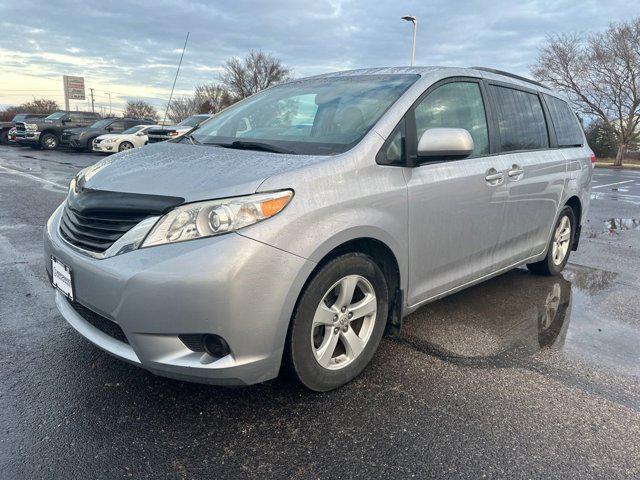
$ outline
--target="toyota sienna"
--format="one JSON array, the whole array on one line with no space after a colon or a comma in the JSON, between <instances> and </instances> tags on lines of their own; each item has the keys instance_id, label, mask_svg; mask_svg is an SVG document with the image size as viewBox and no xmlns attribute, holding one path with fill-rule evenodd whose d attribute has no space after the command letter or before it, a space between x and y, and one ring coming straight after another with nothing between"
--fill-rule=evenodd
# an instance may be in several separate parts
<instances>
[{"instance_id":1,"label":"toyota sienna","mask_svg":"<svg viewBox=\"0 0 640 480\"><path fill-rule=\"evenodd\" d=\"M534 81L496 70L427 67L370 69L336 73L288 82L262 91L226 109L183 138L113 155L81 171L71 182L67 197L49 219L44 236L46 267L56 291L56 305L65 319L83 336L112 355L160 375L213 384L252 384L274 378L284 369L310 390L328 391L358 376L372 358L385 331L398 332L402 318L425 304L524 264L536 274L558 275L577 246L589 199L593 157L576 116L563 98Z\"/></svg>"}]
</instances>

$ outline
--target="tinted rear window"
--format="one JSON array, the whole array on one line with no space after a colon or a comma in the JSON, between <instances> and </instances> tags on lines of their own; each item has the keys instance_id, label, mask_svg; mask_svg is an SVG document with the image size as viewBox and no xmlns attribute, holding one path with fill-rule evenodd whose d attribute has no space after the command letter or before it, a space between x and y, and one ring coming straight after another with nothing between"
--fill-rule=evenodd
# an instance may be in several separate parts
<instances>
[{"instance_id":1,"label":"tinted rear window","mask_svg":"<svg viewBox=\"0 0 640 480\"><path fill-rule=\"evenodd\" d=\"M543 149L549 147L549 141L544 113L539 99L537 95L523 91L494 85L490 85L496 104L497 116L500 139L501 151L509 151Z\"/></svg>"},{"instance_id":2,"label":"tinted rear window","mask_svg":"<svg viewBox=\"0 0 640 480\"><path fill-rule=\"evenodd\" d=\"M545 96L546 101L558 142L558 146L562 147L575 146L581 146L583 143L583 136L576 117L566 102L558 98L547 95Z\"/></svg>"}]
</instances>

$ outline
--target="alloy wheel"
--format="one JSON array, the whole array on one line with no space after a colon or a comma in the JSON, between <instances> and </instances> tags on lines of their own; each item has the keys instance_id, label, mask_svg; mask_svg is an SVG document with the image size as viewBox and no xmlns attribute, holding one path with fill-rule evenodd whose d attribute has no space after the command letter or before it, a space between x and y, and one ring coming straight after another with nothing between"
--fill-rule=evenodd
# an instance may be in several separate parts
<instances>
[{"instance_id":1,"label":"alloy wheel","mask_svg":"<svg viewBox=\"0 0 640 480\"><path fill-rule=\"evenodd\" d=\"M360 275L348 275L336 282L324 295L317 308L312 322L311 335L311 344L314 356L317 362L323 367L330 370L337 370L345 367L354 361L362 352L370 339L374 329L377 310L377 301L374 288L368 280Z\"/></svg>"},{"instance_id":2,"label":"alloy wheel","mask_svg":"<svg viewBox=\"0 0 640 480\"><path fill-rule=\"evenodd\" d=\"M47 136L44 140L45 147L48 149L53 149L57 146L57 142L55 138L51 136Z\"/></svg>"},{"instance_id":3,"label":"alloy wheel","mask_svg":"<svg viewBox=\"0 0 640 480\"><path fill-rule=\"evenodd\" d=\"M569 217L564 216L560 222L554 233L554 236L552 244L552 260L555 265L560 265L564 260L569 249L571 237L571 223Z\"/></svg>"}]
</instances>

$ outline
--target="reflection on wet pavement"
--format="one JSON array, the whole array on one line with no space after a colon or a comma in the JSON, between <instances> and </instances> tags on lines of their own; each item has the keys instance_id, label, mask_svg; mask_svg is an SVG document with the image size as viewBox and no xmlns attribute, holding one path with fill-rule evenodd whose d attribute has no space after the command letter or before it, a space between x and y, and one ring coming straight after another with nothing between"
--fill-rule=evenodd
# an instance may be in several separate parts
<instances>
[{"instance_id":1,"label":"reflection on wet pavement","mask_svg":"<svg viewBox=\"0 0 640 480\"><path fill-rule=\"evenodd\" d=\"M640 326L637 318L627 318L616 306L616 290L630 288L616 273L569 264L560 277L542 277L533 275L523 269L517 269L424 307L408 317L403 324L400 341L416 349L455 364L485 368L519 367L549 355L560 355L566 360L584 362L598 368L604 368L625 376L640 376Z\"/></svg>"},{"instance_id":2,"label":"reflection on wet pavement","mask_svg":"<svg viewBox=\"0 0 640 480\"><path fill-rule=\"evenodd\" d=\"M640 220L631 218L611 218L604 222L605 229L610 231L629 230L640 230Z\"/></svg>"}]
</instances>

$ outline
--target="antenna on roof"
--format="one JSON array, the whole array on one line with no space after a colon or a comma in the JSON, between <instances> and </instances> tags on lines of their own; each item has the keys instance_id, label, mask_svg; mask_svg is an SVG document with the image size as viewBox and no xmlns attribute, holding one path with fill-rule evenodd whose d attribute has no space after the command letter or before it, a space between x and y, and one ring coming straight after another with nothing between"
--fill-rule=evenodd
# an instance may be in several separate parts
<instances>
[{"instance_id":1,"label":"antenna on roof","mask_svg":"<svg viewBox=\"0 0 640 480\"><path fill-rule=\"evenodd\" d=\"M487 72L509 77L533 84L546 89L547 87L541 83L531 79L511 73L504 71L496 69L484 67L470 67L473 69Z\"/></svg>"},{"instance_id":2,"label":"antenna on roof","mask_svg":"<svg viewBox=\"0 0 640 480\"><path fill-rule=\"evenodd\" d=\"M189 32L187 32L187 33L184 45L182 51L178 66L174 80L170 95L169 100L167 104L163 121L163 126L166 122L166 118L168 113L168 111L178 76L183 58L188 40L189 36Z\"/></svg>"}]
</instances>

